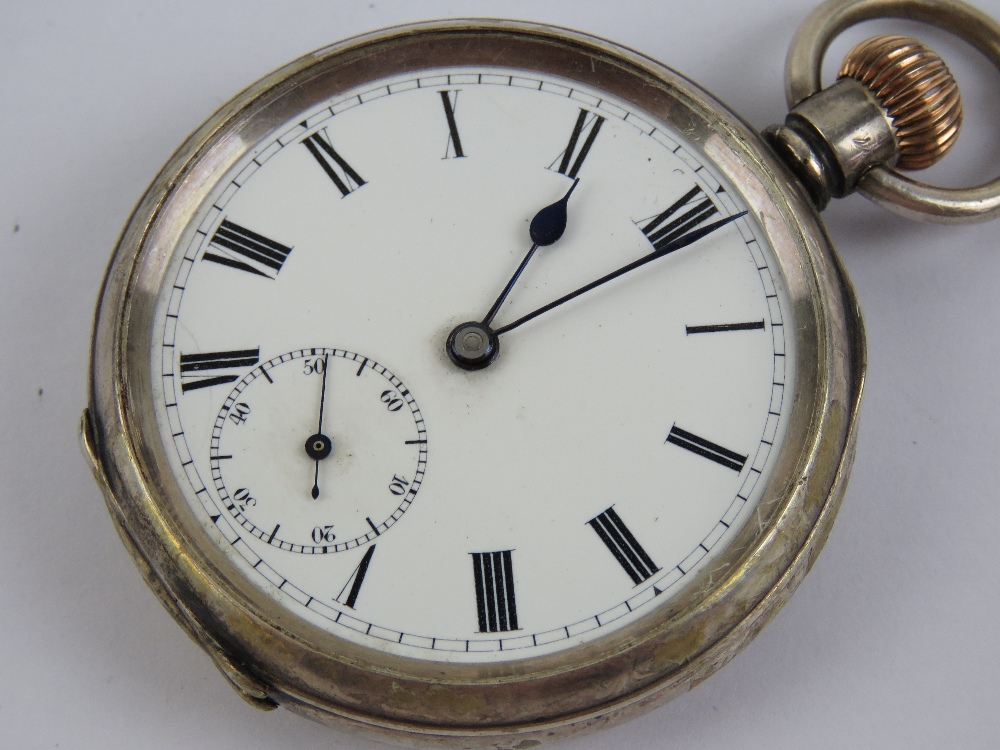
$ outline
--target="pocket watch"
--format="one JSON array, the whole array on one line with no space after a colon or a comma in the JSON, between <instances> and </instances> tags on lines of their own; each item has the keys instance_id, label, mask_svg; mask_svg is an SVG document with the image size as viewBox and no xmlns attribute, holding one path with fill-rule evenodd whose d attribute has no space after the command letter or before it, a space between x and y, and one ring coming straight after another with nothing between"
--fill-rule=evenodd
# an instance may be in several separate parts
<instances>
[{"instance_id":1,"label":"pocket watch","mask_svg":"<svg viewBox=\"0 0 1000 750\"><path fill-rule=\"evenodd\" d=\"M83 439L118 532L153 592L246 700L401 743L525 748L635 715L689 689L731 659L779 609L805 575L831 529L851 466L865 365L864 334L856 298L817 213L831 199L857 190L907 216L944 221L984 220L1000 213L1000 189L943 190L918 183L892 169L928 166L950 147L962 122L959 93L941 60L919 43L899 37L871 39L850 54L837 84L820 91L818 69L831 38L853 23L883 15L928 21L965 37L997 63L998 25L968 5L927 0L839 0L821 5L795 36L788 64L789 116L761 136L693 82L647 57L592 36L539 24L479 19L420 23L367 34L309 54L254 84L218 111L178 149L142 197L115 249L98 306Z\"/></svg>"}]
</instances>

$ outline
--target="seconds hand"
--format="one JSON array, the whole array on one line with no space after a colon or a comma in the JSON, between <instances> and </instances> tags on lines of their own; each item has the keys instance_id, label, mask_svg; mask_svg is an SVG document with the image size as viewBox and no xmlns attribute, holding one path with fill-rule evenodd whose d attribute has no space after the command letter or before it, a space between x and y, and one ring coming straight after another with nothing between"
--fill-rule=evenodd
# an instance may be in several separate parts
<instances>
[{"instance_id":1,"label":"seconds hand","mask_svg":"<svg viewBox=\"0 0 1000 750\"><path fill-rule=\"evenodd\" d=\"M326 354L323 359L322 381L317 432L305 441L305 451L315 462L314 484L311 491L312 499L318 499L320 492L318 481L319 465L321 460L329 456L332 450L332 440L323 433L323 424L327 378L329 354Z\"/></svg>"}]
</instances>

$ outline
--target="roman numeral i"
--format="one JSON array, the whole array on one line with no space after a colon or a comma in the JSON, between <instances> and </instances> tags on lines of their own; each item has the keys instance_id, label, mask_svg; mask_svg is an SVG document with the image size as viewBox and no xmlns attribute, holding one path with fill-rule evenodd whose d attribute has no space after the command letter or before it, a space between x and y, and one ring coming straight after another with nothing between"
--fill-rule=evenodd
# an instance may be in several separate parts
<instances>
[{"instance_id":1,"label":"roman numeral i","mask_svg":"<svg viewBox=\"0 0 1000 750\"><path fill-rule=\"evenodd\" d=\"M518 623L514 590L511 550L472 554L476 596L479 632L497 632L518 630Z\"/></svg>"}]
</instances>

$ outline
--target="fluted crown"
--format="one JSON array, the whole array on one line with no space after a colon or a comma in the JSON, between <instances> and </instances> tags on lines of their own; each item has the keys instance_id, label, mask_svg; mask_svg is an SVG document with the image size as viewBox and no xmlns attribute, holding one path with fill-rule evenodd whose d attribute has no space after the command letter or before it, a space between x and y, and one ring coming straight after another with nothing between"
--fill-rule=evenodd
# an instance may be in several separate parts
<instances>
[{"instance_id":1,"label":"fluted crown","mask_svg":"<svg viewBox=\"0 0 1000 750\"><path fill-rule=\"evenodd\" d=\"M895 129L900 149L898 168L912 170L925 168L937 162L951 148L958 136L963 118L963 109L959 89L949 69L937 54L917 40L906 36L886 35L871 38L852 48L843 62L838 77L850 77L867 86L886 109Z\"/></svg>"}]
</instances>

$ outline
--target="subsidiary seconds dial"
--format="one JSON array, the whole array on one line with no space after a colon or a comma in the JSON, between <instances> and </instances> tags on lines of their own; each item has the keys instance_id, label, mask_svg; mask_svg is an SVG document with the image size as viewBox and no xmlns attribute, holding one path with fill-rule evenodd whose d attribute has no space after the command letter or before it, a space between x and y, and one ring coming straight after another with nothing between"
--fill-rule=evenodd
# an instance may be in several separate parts
<instances>
[{"instance_id":1,"label":"subsidiary seconds dial","mask_svg":"<svg viewBox=\"0 0 1000 750\"><path fill-rule=\"evenodd\" d=\"M410 390L386 368L368 357L341 349L309 348L285 353L256 367L237 384L222 406L212 431L210 455L211 471L221 504L252 535L284 550L308 554L322 554L352 549L374 540L396 523L415 499L426 469L427 436L420 410Z\"/></svg>"}]
</instances>

